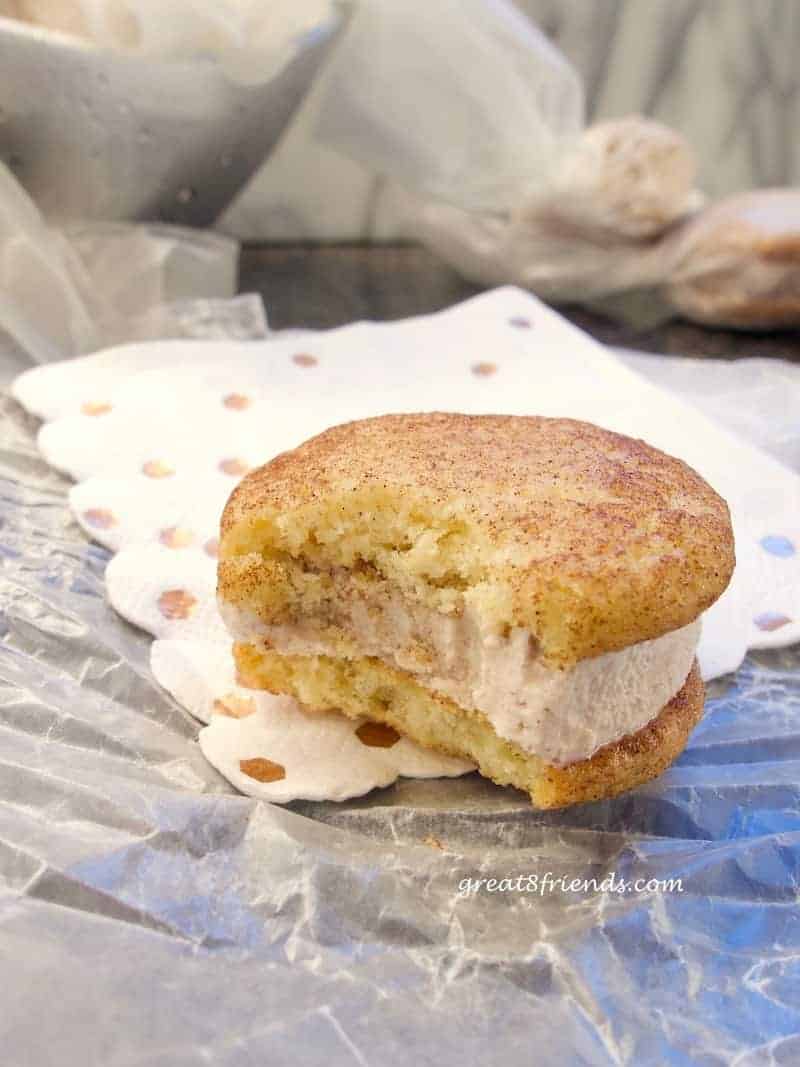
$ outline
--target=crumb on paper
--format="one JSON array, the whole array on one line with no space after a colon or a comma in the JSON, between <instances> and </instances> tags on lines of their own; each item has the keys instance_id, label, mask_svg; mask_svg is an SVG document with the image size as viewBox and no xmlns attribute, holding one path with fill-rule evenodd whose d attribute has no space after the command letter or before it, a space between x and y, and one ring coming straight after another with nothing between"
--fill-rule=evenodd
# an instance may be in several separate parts
<instances>
[{"instance_id":1,"label":"crumb on paper","mask_svg":"<svg viewBox=\"0 0 800 1067\"><path fill-rule=\"evenodd\" d=\"M428 834L421 842L429 847L442 851L446 850L445 845L435 836L432 834Z\"/></svg>"}]
</instances>

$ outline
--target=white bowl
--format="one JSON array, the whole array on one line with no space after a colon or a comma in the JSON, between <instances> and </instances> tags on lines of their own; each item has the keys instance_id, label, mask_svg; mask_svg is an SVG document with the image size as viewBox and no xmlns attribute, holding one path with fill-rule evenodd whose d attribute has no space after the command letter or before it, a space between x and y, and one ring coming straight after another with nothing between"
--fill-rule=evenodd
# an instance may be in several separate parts
<instances>
[{"instance_id":1,"label":"white bowl","mask_svg":"<svg viewBox=\"0 0 800 1067\"><path fill-rule=\"evenodd\" d=\"M50 219L158 220L196 226L211 225L268 155L301 101L336 34L339 23L332 19L302 37L284 68L266 84L244 85L231 80L213 59L169 60L102 49L75 37L0 17L0 156Z\"/></svg>"}]
</instances>

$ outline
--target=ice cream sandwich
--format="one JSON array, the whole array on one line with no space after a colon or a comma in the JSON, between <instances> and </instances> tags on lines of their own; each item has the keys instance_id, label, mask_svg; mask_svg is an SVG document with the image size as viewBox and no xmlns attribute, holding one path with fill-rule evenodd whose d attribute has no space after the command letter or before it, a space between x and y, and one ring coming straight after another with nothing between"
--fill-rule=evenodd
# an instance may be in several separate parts
<instances>
[{"instance_id":1,"label":"ice cream sandwich","mask_svg":"<svg viewBox=\"0 0 800 1067\"><path fill-rule=\"evenodd\" d=\"M424 746L471 760L485 777L528 791L536 807L551 808L615 795L661 773L682 750L702 713L704 694L695 659L702 613L723 593L735 564L728 506L693 469L645 443L569 419L436 413L383 416L334 427L247 475L232 494L222 517L218 591L220 610L234 637L238 672L245 685L291 695L308 707L382 722Z\"/></svg>"}]
</instances>

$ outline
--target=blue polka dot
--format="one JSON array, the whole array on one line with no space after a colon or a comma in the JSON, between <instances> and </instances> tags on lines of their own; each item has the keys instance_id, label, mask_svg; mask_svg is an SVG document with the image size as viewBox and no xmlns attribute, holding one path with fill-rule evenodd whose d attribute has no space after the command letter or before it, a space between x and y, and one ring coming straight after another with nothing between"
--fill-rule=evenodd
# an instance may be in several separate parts
<instances>
[{"instance_id":1,"label":"blue polka dot","mask_svg":"<svg viewBox=\"0 0 800 1067\"><path fill-rule=\"evenodd\" d=\"M796 551L795 545L787 537L779 535L769 535L764 537L760 540L760 544L763 549L770 554L780 558L788 558L794 555Z\"/></svg>"},{"instance_id":2,"label":"blue polka dot","mask_svg":"<svg viewBox=\"0 0 800 1067\"><path fill-rule=\"evenodd\" d=\"M756 616L753 621L758 628L763 631L770 632L777 630L793 621L787 616L779 613L767 611Z\"/></svg>"}]
</instances>

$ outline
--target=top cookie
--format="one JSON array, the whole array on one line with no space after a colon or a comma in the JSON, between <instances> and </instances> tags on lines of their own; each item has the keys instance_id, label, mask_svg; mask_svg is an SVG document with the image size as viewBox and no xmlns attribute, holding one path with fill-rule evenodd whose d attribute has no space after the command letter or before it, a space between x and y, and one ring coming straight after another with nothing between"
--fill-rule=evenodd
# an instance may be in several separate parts
<instances>
[{"instance_id":1,"label":"top cookie","mask_svg":"<svg viewBox=\"0 0 800 1067\"><path fill-rule=\"evenodd\" d=\"M692 468L646 444L574 419L434 413L384 416L336 426L247 475L234 491L223 514L218 587L221 601L254 609L266 621L280 623L309 611L324 597L325 575L345 567L364 581L388 581L405 597L445 612L459 611L468 603L487 628L525 627L532 632L546 661L563 667L658 636L688 624L716 600L728 584L734 565L733 539L727 505Z\"/></svg>"}]
</instances>

